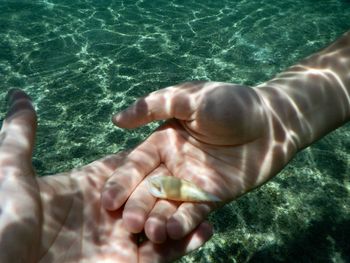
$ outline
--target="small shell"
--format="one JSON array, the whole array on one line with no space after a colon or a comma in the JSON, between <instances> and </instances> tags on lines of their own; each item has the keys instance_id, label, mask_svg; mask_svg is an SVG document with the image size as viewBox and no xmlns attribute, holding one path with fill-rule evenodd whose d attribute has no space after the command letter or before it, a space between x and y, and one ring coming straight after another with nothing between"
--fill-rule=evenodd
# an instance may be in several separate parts
<instances>
[{"instance_id":1,"label":"small shell","mask_svg":"<svg viewBox=\"0 0 350 263\"><path fill-rule=\"evenodd\" d=\"M178 201L201 202L220 202L221 200L217 197L201 189L191 182L172 176L164 176L161 175L148 178L148 185L150 193L154 196L158 198Z\"/></svg>"}]
</instances>

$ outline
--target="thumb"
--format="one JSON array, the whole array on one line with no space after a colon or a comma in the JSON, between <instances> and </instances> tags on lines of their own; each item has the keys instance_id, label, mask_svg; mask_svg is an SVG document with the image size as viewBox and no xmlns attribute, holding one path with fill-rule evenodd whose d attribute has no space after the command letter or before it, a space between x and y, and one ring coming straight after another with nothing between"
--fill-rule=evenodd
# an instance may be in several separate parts
<instances>
[{"instance_id":1,"label":"thumb","mask_svg":"<svg viewBox=\"0 0 350 263\"><path fill-rule=\"evenodd\" d=\"M203 86L203 82L194 83L190 82L170 87L157 91L153 92L146 96L138 100L132 105L125 110L113 116L112 119L113 123L118 126L124 128L135 128L157 120L163 120L173 118L189 121L198 105L198 97L202 95L198 92Z\"/></svg>"},{"instance_id":2,"label":"thumb","mask_svg":"<svg viewBox=\"0 0 350 263\"><path fill-rule=\"evenodd\" d=\"M11 89L8 93L9 110L3 123L0 133L0 155L1 157L0 162L5 163L5 159L7 165L12 165L18 167L23 167L23 165L27 165L26 169L31 169L31 160L37 123L36 114L30 98L26 93L18 89Z\"/></svg>"}]
</instances>

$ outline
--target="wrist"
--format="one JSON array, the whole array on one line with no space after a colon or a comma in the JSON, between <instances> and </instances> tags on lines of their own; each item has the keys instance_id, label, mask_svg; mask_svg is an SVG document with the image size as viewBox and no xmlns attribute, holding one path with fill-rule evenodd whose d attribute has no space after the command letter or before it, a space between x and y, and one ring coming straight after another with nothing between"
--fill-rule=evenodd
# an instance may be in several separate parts
<instances>
[{"instance_id":1,"label":"wrist","mask_svg":"<svg viewBox=\"0 0 350 263\"><path fill-rule=\"evenodd\" d=\"M303 149L315 141L346 122L350 120L350 33L347 33L325 49L305 59L298 64L290 68L273 79L255 88L256 90L264 100L271 113L279 122L286 134L291 137L298 150Z\"/></svg>"},{"instance_id":2,"label":"wrist","mask_svg":"<svg viewBox=\"0 0 350 263\"><path fill-rule=\"evenodd\" d=\"M267 86L261 86L257 87L253 87L254 90L259 97L267 120L268 129L268 134L269 140L271 145L275 145L283 152L284 160L285 160L284 164L290 160L294 155L301 147L300 144L301 144L300 139L293 122L292 119L295 118L295 113L288 106L285 99L281 96L280 96L276 90Z\"/></svg>"},{"instance_id":3,"label":"wrist","mask_svg":"<svg viewBox=\"0 0 350 263\"><path fill-rule=\"evenodd\" d=\"M286 140L293 144L297 151L301 150L348 121L350 116L350 107L349 98L343 95L343 89L335 85L329 85L325 91L322 84L318 85L318 80L312 78L303 85L299 85L298 81L292 82L288 80L284 82L280 80L277 81L273 80L257 87L255 89L264 102L266 110L270 116L273 129L280 130Z\"/></svg>"}]
</instances>

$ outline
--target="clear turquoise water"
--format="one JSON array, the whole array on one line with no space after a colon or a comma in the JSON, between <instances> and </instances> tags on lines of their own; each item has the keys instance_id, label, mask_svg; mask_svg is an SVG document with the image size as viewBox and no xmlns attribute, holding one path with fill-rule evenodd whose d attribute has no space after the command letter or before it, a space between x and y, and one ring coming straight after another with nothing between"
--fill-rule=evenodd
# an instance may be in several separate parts
<instances>
[{"instance_id":1,"label":"clear turquoise water","mask_svg":"<svg viewBox=\"0 0 350 263\"><path fill-rule=\"evenodd\" d=\"M158 124L154 124L132 131L118 129L110 123L111 114L124 108L136 98L163 87L188 80L213 80L253 85L269 79L275 74L329 43L350 28L350 1L322 0L264 0L260 1L242 0L233 1L175 0L104 1L72 0L43 1L27 0L0 0L0 101L3 101L9 87L20 87L29 93L33 99L39 116L39 124L34 163L39 175L44 175L66 170L98 158L108 153L115 152L132 147L149 134ZM349 236L350 232L350 126L344 126L299 154L283 172L268 184L219 210L210 217L217 231L214 238L199 250L183 258L179 262L350 262ZM0 110L3 116L6 107L2 104Z\"/></svg>"}]
</instances>

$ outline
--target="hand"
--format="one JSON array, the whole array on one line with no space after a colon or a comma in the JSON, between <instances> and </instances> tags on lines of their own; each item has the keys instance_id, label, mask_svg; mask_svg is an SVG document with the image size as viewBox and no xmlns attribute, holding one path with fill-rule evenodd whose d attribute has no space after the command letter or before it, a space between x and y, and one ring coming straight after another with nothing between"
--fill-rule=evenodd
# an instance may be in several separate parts
<instances>
[{"instance_id":1,"label":"hand","mask_svg":"<svg viewBox=\"0 0 350 263\"><path fill-rule=\"evenodd\" d=\"M116 210L127 200L123 213L124 222L129 231L139 233L144 227L147 237L154 242L163 243L169 236L174 239L182 238L196 227L217 205L213 203L205 203L175 202L155 199L148 191L144 178L156 174L171 175L190 180L208 192L214 194L226 203L263 184L281 170L297 151L294 141L289 136L282 123L269 109L266 102L257 89L231 84L207 82L191 82L157 91L139 100L133 105L113 118L115 125L125 128L134 128L156 120L169 120L128 155L127 161L119 166L104 188L102 199L103 206L110 211Z\"/></svg>"},{"instance_id":2,"label":"hand","mask_svg":"<svg viewBox=\"0 0 350 263\"><path fill-rule=\"evenodd\" d=\"M149 241L139 242L138 237L127 231L122 221L122 209L110 212L102 208L100 204L100 193L105 182L112 172L125 162L125 154L111 155L78 169L65 173L42 177L36 177L32 167L31 162L36 126L36 115L29 98L26 94L18 90L14 90L9 94L10 108L0 133L0 262L114 262L169 262L202 245L211 235L211 227L205 222L188 236L180 241L169 241L161 245L154 244Z\"/></svg>"}]
</instances>

